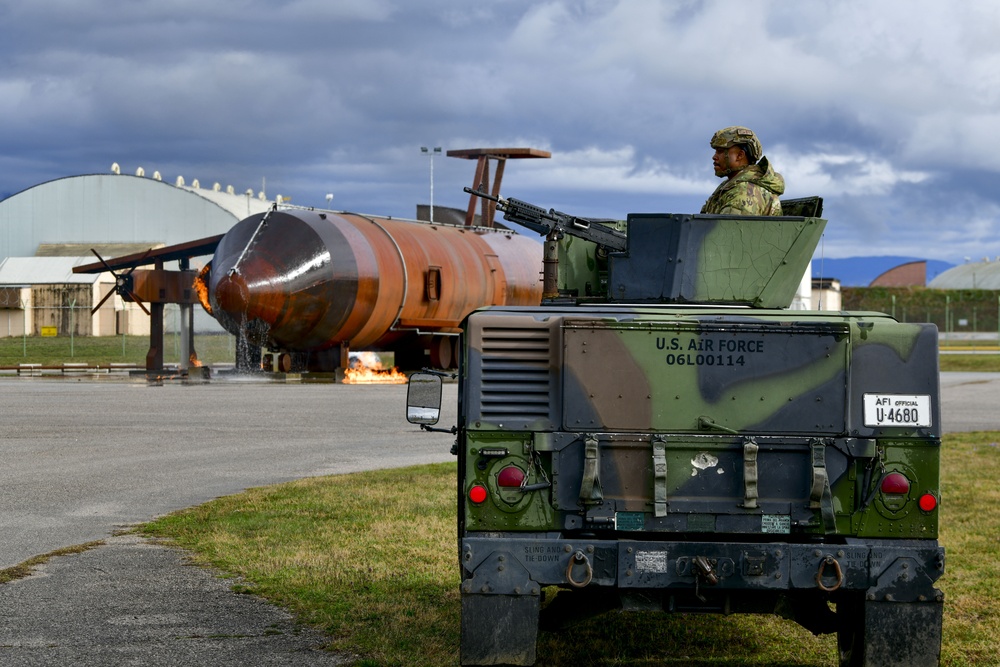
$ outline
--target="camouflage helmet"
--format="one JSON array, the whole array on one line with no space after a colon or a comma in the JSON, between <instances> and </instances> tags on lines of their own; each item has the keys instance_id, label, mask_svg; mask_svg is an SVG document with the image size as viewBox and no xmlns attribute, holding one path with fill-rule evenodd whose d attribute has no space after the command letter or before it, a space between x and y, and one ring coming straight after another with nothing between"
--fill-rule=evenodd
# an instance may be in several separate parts
<instances>
[{"instance_id":1,"label":"camouflage helmet","mask_svg":"<svg viewBox=\"0 0 1000 667\"><path fill-rule=\"evenodd\" d=\"M761 144L753 131L748 128L740 126L732 126L717 131L713 136L710 143L711 147L717 149L738 146L745 149L749 162L754 165L761 157L763 153Z\"/></svg>"}]
</instances>

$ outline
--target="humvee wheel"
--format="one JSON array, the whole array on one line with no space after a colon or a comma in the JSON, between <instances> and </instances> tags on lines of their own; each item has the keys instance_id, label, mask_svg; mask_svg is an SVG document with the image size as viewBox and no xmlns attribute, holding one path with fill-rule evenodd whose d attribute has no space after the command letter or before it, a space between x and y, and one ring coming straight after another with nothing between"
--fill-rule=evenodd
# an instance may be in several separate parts
<instances>
[{"instance_id":1,"label":"humvee wheel","mask_svg":"<svg viewBox=\"0 0 1000 667\"><path fill-rule=\"evenodd\" d=\"M837 603L837 635L840 667L858 667L864 664L864 620L863 616L864 608L863 599L860 594L855 594L848 599Z\"/></svg>"},{"instance_id":2,"label":"humvee wheel","mask_svg":"<svg viewBox=\"0 0 1000 667\"><path fill-rule=\"evenodd\" d=\"M491 595L467 594L462 592L460 661L462 665L507 665L526 666L534 664L540 607L540 595Z\"/></svg>"},{"instance_id":3,"label":"humvee wheel","mask_svg":"<svg viewBox=\"0 0 1000 667\"><path fill-rule=\"evenodd\" d=\"M839 666L844 667L938 667L940 656L943 604L934 602L905 603L867 600L864 593L854 593L837 604Z\"/></svg>"}]
</instances>

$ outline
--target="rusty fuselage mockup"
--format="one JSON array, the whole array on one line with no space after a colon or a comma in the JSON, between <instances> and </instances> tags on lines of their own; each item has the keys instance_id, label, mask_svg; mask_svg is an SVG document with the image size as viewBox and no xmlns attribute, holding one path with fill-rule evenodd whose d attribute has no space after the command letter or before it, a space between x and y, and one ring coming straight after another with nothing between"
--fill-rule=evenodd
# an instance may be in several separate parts
<instances>
[{"instance_id":1,"label":"rusty fuselage mockup","mask_svg":"<svg viewBox=\"0 0 1000 667\"><path fill-rule=\"evenodd\" d=\"M405 351L428 345L430 339L457 335L462 318L476 308L489 305L537 305L542 294L537 266L542 255L537 241L510 231L385 218L357 214L288 209L250 216L236 225L221 239L207 275L203 276L206 307L227 330L256 346L297 353L314 353L342 346L346 348Z\"/></svg>"}]
</instances>

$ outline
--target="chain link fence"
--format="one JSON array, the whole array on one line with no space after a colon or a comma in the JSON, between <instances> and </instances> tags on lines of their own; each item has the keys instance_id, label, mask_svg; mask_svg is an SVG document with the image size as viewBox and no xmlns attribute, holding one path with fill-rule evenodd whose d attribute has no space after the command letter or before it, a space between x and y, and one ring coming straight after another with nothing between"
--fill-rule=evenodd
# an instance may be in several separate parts
<instances>
[{"instance_id":1,"label":"chain link fence","mask_svg":"<svg viewBox=\"0 0 1000 667\"><path fill-rule=\"evenodd\" d=\"M115 335L90 336L90 307L81 305L46 306L44 311L33 312L11 287L0 288L0 366L11 366L26 362L48 363L55 360L66 362L81 360L104 363L132 363L143 366L149 347L149 317L132 303L127 310L116 310ZM203 363L233 363L236 355L236 338L221 329L217 322L206 314L204 318L195 317L195 352ZM163 355L165 364L179 364L182 355L181 326L181 308L175 304L165 304L163 317L164 327Z\"/></svg>"},{"instance_id":2,"label":"chain link fence","mask_svg":"<svg viewBox=\"0 0 1000 667\"><path fill-rule=\"evenodd\" d=\"M843 310L864 310L884 312L903 322L930 322L936 325L944 339L987 339L1000 340L1000 291L988 290L939 290L917 287L883 288L868 287L864 288L842 288Z\"/></svg>"}]
</instances>

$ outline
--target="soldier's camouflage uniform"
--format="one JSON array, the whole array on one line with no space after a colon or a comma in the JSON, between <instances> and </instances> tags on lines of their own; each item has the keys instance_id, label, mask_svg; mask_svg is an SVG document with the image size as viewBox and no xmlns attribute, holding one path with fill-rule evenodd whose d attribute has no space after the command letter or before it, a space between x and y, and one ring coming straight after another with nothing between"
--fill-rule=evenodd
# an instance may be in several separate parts
<instances>
[{"instance_id":1,"label":"soldier's camouflage uniform","mask_svg":"<svg viewBox=\"0 0 1000 667\"><path fill-rule=\"evenodd\" d=\"M783 177L773 169L765 156L757 164L747 166L732 178L723 181L707 200L700 213L709 214L778 216L782 214L779 198L784 192L785 186Z\"/></svg>"}]
</instances>

